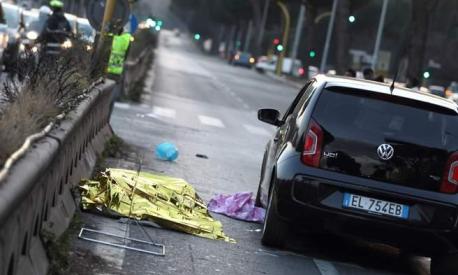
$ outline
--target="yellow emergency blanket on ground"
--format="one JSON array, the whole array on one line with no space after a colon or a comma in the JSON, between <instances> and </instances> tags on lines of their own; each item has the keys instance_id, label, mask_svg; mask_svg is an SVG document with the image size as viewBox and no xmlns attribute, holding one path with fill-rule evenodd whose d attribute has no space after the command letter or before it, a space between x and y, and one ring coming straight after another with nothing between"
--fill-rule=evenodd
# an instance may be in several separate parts
<instances>
[{"instance_id":1,"label":"yellow emergency blanket on ground","mask_svg":"<svg viewBox=\"0 0 458 275\"><path fill-rule=\"evenodd\" d=\"M207 238L235 242L234 240L226 236L223 232L221 223L211 217L204 202L198 196L192 186L182 179L142 172L118 169L108 169L104 172L99 174L95 180L82 180L80 186L82 193L82 205L83 209L111 210L123 216L141 220L150 220L164 227L188 233Z\"/></svg>"}]
</instances>

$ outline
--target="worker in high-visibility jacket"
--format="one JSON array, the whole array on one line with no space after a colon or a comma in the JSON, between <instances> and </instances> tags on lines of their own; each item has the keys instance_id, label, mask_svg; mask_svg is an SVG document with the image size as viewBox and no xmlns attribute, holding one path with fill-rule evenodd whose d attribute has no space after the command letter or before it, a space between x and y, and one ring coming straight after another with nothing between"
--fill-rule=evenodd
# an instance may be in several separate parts
<instances>
[{"instance_id":1,"label":"worker in high-visibility jacket","mask_svg":"<svg viewBox=\"0 0 458 275\"><path fill-rule=\"evenodd\" d=\"M123 71L124 63L127 56L131 41L132 41L132 35L126 32L113 36L112 50L108 64L107 72L113 75L118 76L122 75Z\"/></svg>"}]
</instances>

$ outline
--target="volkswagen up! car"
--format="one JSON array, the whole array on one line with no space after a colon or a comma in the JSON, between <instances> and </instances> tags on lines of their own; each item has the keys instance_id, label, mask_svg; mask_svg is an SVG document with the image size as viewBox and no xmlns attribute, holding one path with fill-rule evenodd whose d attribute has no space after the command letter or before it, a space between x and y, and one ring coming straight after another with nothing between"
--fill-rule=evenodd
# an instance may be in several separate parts
<instances>
[{"instance_id":1,"label":"volkswagen up! car","mask_svg":"<svg viewBox=\"0 0 458 275\"><path fill-rule=\"evenodd\" d=\"M353 236L394 246L413 253L432 257L431 274L458 274L458 233L457 222L458 186L458 113L456 104L443 98L381 83L350 78L319 75L309 82L299 93L282 118L277 110L261 109L258 113L259 120L278 126L275 136L268 142L262 165L261 178L256 202L267 209L262 235L262 243L271 246L282 246L290 226L310 230L328 230L334 233Z\"/></svg>"}]
</instances>

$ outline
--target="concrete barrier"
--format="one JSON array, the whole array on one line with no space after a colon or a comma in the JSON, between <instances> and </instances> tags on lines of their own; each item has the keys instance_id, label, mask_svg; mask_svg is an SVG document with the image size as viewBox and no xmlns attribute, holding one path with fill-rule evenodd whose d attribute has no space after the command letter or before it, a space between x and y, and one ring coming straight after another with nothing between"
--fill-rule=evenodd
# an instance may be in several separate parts
<instances>
[{"instance_id":1,"label":"concrete barrier","mask_svg":"<svg viewBox=\"0 0 458 275\"><path fill-rule=\"evenodd\" d=\"M154 49L146 49L141 52L140 56L132 60L127 60L124 68L125 72L122 78L122 94L127 97L133 90L139 81L143 78L150 68L149 64L151 59L154 58Z\"/></svg>"},{"instance_id":2,"label":"concrete barrier","mask_svg":"<svg viewBox=\"0 0 458 275\"><path fill-rule=\"evenodd\" d=\"M17 162L11 169L5 182L0 184L0 275L33 274L47 274L49 263L40 233L44 231L51 233L57 238L67 229L77 206L73 197L72 190L77 185L81 178L90 177L98 155L103 151L105 141L111 137L112 133L109 123L111 95L115 82L107 80L102 84L95 86L84 101L46 136L33 145L22 159Z\"/></svg>"}]
</instances>

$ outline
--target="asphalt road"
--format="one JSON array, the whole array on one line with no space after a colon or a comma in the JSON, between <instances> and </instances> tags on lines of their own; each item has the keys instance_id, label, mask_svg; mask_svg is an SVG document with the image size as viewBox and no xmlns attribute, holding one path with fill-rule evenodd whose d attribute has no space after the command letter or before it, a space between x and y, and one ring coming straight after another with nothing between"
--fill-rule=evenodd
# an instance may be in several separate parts
<instances>
[{"instance_id":1,"label":"asphalt road","mask_svg":"<svg viewBox=\"0 0 458 275\"><path fill-rule=\"evenodd\" d=\"M266 142L272 136L273 128L256 120L256 111L260 108L275 108L284 111L297 93L298 89L245 68L229 66L223 60L200 53L188 36L175 37L171 32L163 31L161 37L156 62L147 79L147 96L145 102L139 105L116 103L111 123L114 131L130 145L133 151L126 159L110 160L112 166L137 169L136 160L141 159L143 163L142 169L183 178L192 184L204 200L208 201L213 195L221 193L228 194L241 191L255 191L258 184L261 160ZM205 239L169 230L146 227L153 240L166 245L166 257L157 257L94 244L75 239L73 246L76 256L73 272L78 273L86 264L93 274L298 274L325 275L348 274L428 274L428 259L415 257L403 257L393 248L328 235L304 236L295 228L291 228L288 250L271 249L260 245L261 225L235 220L217 214L213 215L223 223L225 233L236 240L236 244ZM116 220L86 213L82 213L82 222L87 226L123 235L127 225ZM177 162L163 162L154 158L154 146L163 141L174 142L181 152ZM139 228L132 224L128 230L128 236L136 238L143 238ZM209 159L196 158L195 154L205 154Z\"/></svg>"}]
</instances>

